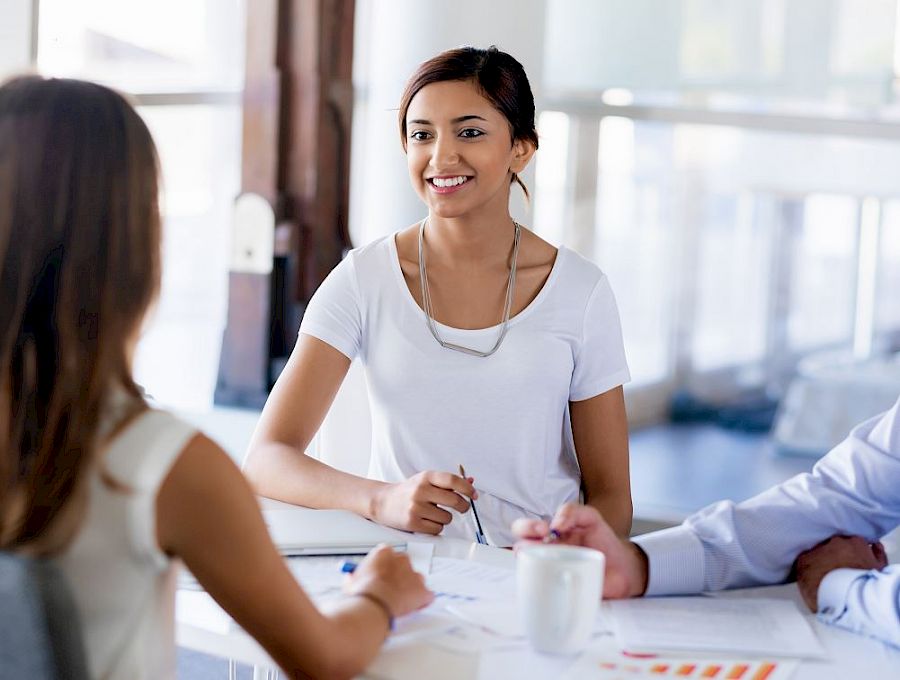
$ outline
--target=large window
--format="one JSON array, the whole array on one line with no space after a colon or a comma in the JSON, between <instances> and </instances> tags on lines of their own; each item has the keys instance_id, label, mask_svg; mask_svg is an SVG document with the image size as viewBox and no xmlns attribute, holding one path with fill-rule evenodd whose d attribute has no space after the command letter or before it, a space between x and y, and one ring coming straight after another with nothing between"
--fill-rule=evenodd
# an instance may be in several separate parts
<instances>
[{"instance_id":1,"label":"large window","mask_svg":"<svg viewBox=\"0 0 900 680\"><path fill-rule=\"evenodd\" d=\"M232 201L239 191L241 144L241 96L245 45L243 0L80 0L40 0L37 59L39 70L46 75L86 78L107 84L133 96L156 141L163 171L164 275L161 296L139 345L135 368L137 380L159 401L180 408L201 409L211 404L227 305L227 277Z\"/></svg>"},{"instance_id":2,"label":"large window","mask_svg":"<svg viewBox=\"0 0 900 680\"><path fill-rule=\"evenodd\" d=\"M537 231L554 242L567 244L599 264L609 276L618 299L633 377L632 394L688 385L725 396L747 387L781 388L798 358L822 350L838 350L860 357L900 348L900 120L894 103L895 53L900 54L896 28L897 2L887 0L827 2L681 0L663 4L649 0L548 0L542 108L539 120L542 148L537 157L535 224Z\"/></svg>"}]
</instances>

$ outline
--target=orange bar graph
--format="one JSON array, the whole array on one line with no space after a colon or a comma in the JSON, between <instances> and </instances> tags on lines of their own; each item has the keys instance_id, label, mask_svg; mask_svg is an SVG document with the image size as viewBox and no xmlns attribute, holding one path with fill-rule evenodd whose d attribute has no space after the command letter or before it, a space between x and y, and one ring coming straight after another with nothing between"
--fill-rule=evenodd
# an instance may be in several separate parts
<instances>
[{"instance_id":1,"label":"orange bar graph","mask_svg":"<svg viewBox=\"0 0 900 680\"><path fill-rule=\"evenodd\" d=\"M752 677L752 680L766 680L773 673L776 668L776 664L770 663L763 663Z\"/></svg>"},{"instance_id":2,"label":"orange bar graph","mask_svg":"<svg viewBox=\"0 0 900 680\"><path fill-rule=\"evenodd\" d=\"M599 661L597 668L629 674L643 674L647 673L660 677L669 677L723 680L770 680L778 669L776 662L730 663L726 664L711 661L703 662L676 662L660 660L656 662L651 661L626 663L603 661Z\"/></svg>"}]
</instances>

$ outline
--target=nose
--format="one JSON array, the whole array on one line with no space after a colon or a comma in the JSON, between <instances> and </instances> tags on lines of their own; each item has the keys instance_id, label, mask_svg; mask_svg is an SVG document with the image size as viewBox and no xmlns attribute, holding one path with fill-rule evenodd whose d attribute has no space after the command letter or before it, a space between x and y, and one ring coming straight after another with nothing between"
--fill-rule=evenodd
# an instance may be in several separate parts
<instances>
[{"instance_id":1,"label":"nose","mask_svg":"<svg viewBox=\"0 0 900 680\"><path fill-rule=\"evenodd\" d=\"M458 162L459 158L457 145L455 137L451 136L439 136L435 141L432 148L431 166L437 170L454 167Z\"/></svg>"}]
</instances>

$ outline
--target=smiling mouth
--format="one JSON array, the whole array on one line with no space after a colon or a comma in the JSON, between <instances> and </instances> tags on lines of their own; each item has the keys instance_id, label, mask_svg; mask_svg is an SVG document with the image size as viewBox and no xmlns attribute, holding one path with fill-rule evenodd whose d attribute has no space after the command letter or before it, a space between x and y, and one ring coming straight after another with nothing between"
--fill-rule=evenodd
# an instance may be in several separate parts
<instances>
[{"instance_id":1,"label":"smiling mouth","mask_svg":"<svg viewBox=\"0 0 900 680\"><path fill-rule=\"evenodd\" d=\"M427 179L428 184L436 191L440 193L448 193L457 190L465 185L470 179L470 177L461 175L460 176L444 177L433 177Z\"/></svg>"}]
</instances>

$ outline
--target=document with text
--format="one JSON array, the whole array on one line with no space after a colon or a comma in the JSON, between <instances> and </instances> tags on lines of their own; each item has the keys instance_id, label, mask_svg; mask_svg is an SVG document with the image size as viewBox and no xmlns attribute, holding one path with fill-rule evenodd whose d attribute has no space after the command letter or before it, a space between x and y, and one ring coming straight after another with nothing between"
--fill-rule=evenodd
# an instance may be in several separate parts
<instances>
[{"instance_id":1,"label":"document with text","mask_svg":"<svg viewBox=\"0 0 900 680\"><path fill-rule=\"evenodd\" d=\"M703 597L667 597L614 601L608 603L616 636L622 648L631 651L693 651L777 656L799 658L819 658L825 655L823 648L811 627L794 602L775 599L746 599L734 600Z\"/></svg>"}]
</instances>

